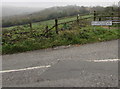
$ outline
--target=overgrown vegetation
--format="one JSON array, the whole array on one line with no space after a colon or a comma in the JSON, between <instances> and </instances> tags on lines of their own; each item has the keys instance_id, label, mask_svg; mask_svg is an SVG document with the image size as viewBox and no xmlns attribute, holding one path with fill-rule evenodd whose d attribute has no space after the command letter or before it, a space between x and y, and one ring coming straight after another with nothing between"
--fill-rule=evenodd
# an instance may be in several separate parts
<instances>
[{"instance_id":1,"label":"overgrown vegetation","mask_svg":"<svg viewBox=\"0 0 120 89\"><path fill-rule=\"evenodd\" d=\"M93 42L108 41L106 40L118 39L120 37L118 33L119 33L118 31L120 30L116 29L107 29L100 27L94 27L88 26L90 27L85 27L81 29L78 27L74 27L72 30L60 31L60 34L58 35L54 34L56 33L51 33L51 36L53 37L44 38L46 37L35 38L37 37L32 37L25 40L19 41L12 44L13 43L5 43L3 46L3 54L14 53L28 51L32 50L36 50L46 48L58 46L62 45L79 44L84 44Z\"/></svg>"},{"instance_id":2,"label":"overgrown vegetation","mask_svg":"<svg viewBox=\"0 0 120 89\"><path fill-rule=\"evenodd\" d=\"M52 12L52 15L48 18L46 20L48 21L44 21L32 24L32 28L30 28L29 24L27 24L19 26L14 26L6 28L3 28L2 48L2 54L9 54L13 53L29 51L34 50L42 49L51 47L62 46L60 45L84 44L94 42L98 42L105 41L109 40L118 39L120 38L120 33L119 35L120 30L118 29L118 25L114 24L111 26L110 27L106 26L91 26L90 23L93 19L93 15L88 14L88 15L81 16L80 18L83 18L79 21L75 21L66 25L65 24L65 23L58 26L59 34L57 34L55 33L55 29L50 30L46 35L42 34L46 32L46 27L51 28L55 23L54 19L51 18L57 18L58 14ZM60 18L58 19L58 23L61 23L77 19L77 16L71 16L75 14L69 15L72 13L70 12L67 18L66 15L62 18ZM78 14L80 8L78 7L77 6L73 12L73 13ZM102 8L104 10L110 9L112 7L108 7L104 9L105 8L101 7L96 8L96 7L91 10L98 9L98 12L100 8ZM84 13L87 13L86 8L82 7L81 7ZM56 8L58 9L54 8L55 10L55 11L59 9L63 11L64 13L64 10L58 7ZM92 17L88 19L82 19L87 17ZM28 20L24 20L23 22L30 21ZM75 12L76 10L77 7L78 13ZM38 19L40 17L34 16ZM99 20L99 18L95 18L98 20ZM47 20L48 19L53 19L51 20ZM62 15L60 14L61 16L59 17L62 17ZM21 22L22 24L22 20L20 20ZM118 11L113 10L116 12ZM50 9L46 10L49 11L49 10ZM40 16L42 16L41 13ZM104 18L103 18L104 20L106 19ZM13 20L12 20L13 22L15 21ZM68 10L67 8L66 10Z\"/></svg>"}]
</instances>

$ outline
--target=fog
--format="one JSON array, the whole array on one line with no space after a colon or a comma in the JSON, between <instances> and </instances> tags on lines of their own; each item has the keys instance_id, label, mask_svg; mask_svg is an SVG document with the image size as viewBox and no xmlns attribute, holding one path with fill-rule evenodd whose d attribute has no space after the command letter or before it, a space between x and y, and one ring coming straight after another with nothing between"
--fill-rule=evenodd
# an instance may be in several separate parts
<instances>
[{"instance_id":1,"label":"fog","mask_svg":"<svg viewBox=\"0 0 120 89\"><path fill-rule=\"evenodd\" d=\"M86 0L88 1L84 0L84 3L83 0L78 0L80 1L76 0L73 1L69 0L70 1L66 0L68 1L64 0L66 1L64 3L63 0L59 1L61 0L55 0L57 1L51 0L47 1L49 0L44 0L44 3L42 0L36 1L38 0L25 0L27 1L20 0L22 1L16 0L17 1L13 0L3 0L2 5L4 6L8 6L23 7L32 7L36 8L34 7L46 8L56 6L62 6L71 5L86 6L107 6L114 5L115 4L116 6L119 0L106 0L108 1L100 0L96 0L98 1L92 0Z\"/></svg>"},{"instance_id":2,"label":"fog","mask_svg":"<svg viewBox=\"0 0 120 89\"><path fill-rule=\"evenodd\" d=\"M2 13L3 17L6 16L17 15L22 14L26 14L36 12L42 10L46 8L57 6L65 6L70 5L85 6L89 6L87 7L91 6L89 7L98 6L104 6L104 7L113 5L117 5L119 0L106 0L108 1L102 0L83 0L85 1L81 0L73 0L75 1L71 0L2 0L2 9L3 9Z\"/></svg>"}]
</instances>

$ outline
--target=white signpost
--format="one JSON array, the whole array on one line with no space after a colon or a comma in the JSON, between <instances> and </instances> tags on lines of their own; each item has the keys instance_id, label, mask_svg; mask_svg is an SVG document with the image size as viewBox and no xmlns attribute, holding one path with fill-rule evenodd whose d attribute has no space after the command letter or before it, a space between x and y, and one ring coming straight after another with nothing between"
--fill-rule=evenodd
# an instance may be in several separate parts
<instances>
[{"instance_id":1,"label":"white signpost","mask_svg":"<svg viewBox=\"0 0 120 89\"><path fill-rule=\"evenodd\" d=\"M93 21L92 20L91 25L96 26L108 26L112 25L112 21Z\"/></svg>"}]
</instances>

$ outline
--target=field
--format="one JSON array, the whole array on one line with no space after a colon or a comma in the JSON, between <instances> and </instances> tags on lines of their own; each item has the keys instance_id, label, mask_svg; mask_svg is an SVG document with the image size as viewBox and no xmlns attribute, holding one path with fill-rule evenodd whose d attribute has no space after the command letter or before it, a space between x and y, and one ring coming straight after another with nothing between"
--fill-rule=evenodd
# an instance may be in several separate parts
<instances>
[{"instance_id":1,"label":"field","mask_svg":"<svg viewBox=\"0 0 120 89\"><path fill-rule=\"evenodd\" d=\"M92 17L92 15L87 15L79 17L81 18L91 17L91 18L90 18L86 20L81 20L78 25L76 22L70 24L69 23L67 28L64 28L64 31L60 29L63 29L63 25L59 25L59 34L57 34L55 33L55 29L53 29L47 33L47 36L42 36L42 34L43 32L44 34L46 25L50 28L55 24L54 20L50 20L41 22L35 23L32 24L32 29L27 25L15 26L7 28L3 28L2 48L2 54L9 54L13 53L22 52L28 51L35 50L52 47L64 45L82 44L94 42L105 41L114 39L118 39L119 35L119 31L117 27L114 24L114 28L112 25L111 29L100 26L91 26L90 24L90 20L91 22L93 18ZM62 18L57 21L59 21L58 23L68 22L69 21L76 20L77 17L75 16L71 17L68 17Z\"/></svg>"}]
</instances>

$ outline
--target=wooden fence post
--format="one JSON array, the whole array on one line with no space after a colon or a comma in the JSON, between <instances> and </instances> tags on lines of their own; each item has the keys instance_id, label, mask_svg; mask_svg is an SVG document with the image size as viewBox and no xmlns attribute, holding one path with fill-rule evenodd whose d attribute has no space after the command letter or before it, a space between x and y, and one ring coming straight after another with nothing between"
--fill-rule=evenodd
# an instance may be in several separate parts
<instances>
[{"instance_id":1,"label":"wooden fence post","mask_svg":"<svg viewBox=\"0 0 120 89\"><path fill-rule=\"evenodd\" d=\"M112 11L111 16L111 20L113 20L113 17L114 13Z\"/></svg>"},{"instance_id":2,"label":"wooden fence post","mask_svg":"<svg viewBox=\"0 0 120 89\"><path fill-rule=\"evenodd\" d=\"M32 22L29 23L30 27L30 34L32 35L33 34L32 29Z\"/></svg>"},{"instance_id":3,"label":"wooden fence post","mask_svg":"<svg viewBox=\"0 0 120 89\"><path fill-rule=\"evenodd\" d=\"M46 25L45 30L46 34L48 31L48 25ZM44 35L47 37L48 37L48 34Z\"/></svg>"},{"instance_id":4,"label":"wooden fence post","mask_svg":"<svg viewBox=\"0 0 120 89\"><path fill-rule=\"evenodd\" d=\"M99 21L101 21L101 17L99 17Z\"/></svg>"},{"instance_id":5,"label":"wooden fence post","mask_svg":"<svg viewBox=\"0 0 120 89\"><path fill-rule=\"evenodd\" d=\"M77 14L77 24L79 24L79 16Z\"/></svg>"},{"instance_id":6,"label":"wooden fence post","mask_svg":"<svg viewBox=\"0 0 120 89\"><path fill-rule=\"evenodd\" d=\"M55 26L56 34L60 34L58 32L58 21L59 20L55 19Z\"/></svg>"},{"instance_id":7,"label":"wooden fence post","mask_svg":"<svg viewBox=\"0 0 120 89\"><path fill-rule=\"evenodd\" d=\"M30 24L30 29L32 29L32 22L28 23Z\"/></svg>"},{"instance_id":8,"label":"wooden fence post","mask_svg":"<svg viewBox=\"0 0 120 89\"><path fill-rule=\"evenodd\" d=\"M112 21L113 19L113 14L114 16L113 10L114 12L113 6L112 8L111 19Z\"/></svg>"},{"instance_id":9,"label":"wooden fence post","mask_svg":"<svg viewBox=\"0 0 120 89\"><path fill-rule=\"evenodd\" d=\"M94 11L94 22L96 19L96 11Z\"/></svg>"}]
</instances>

